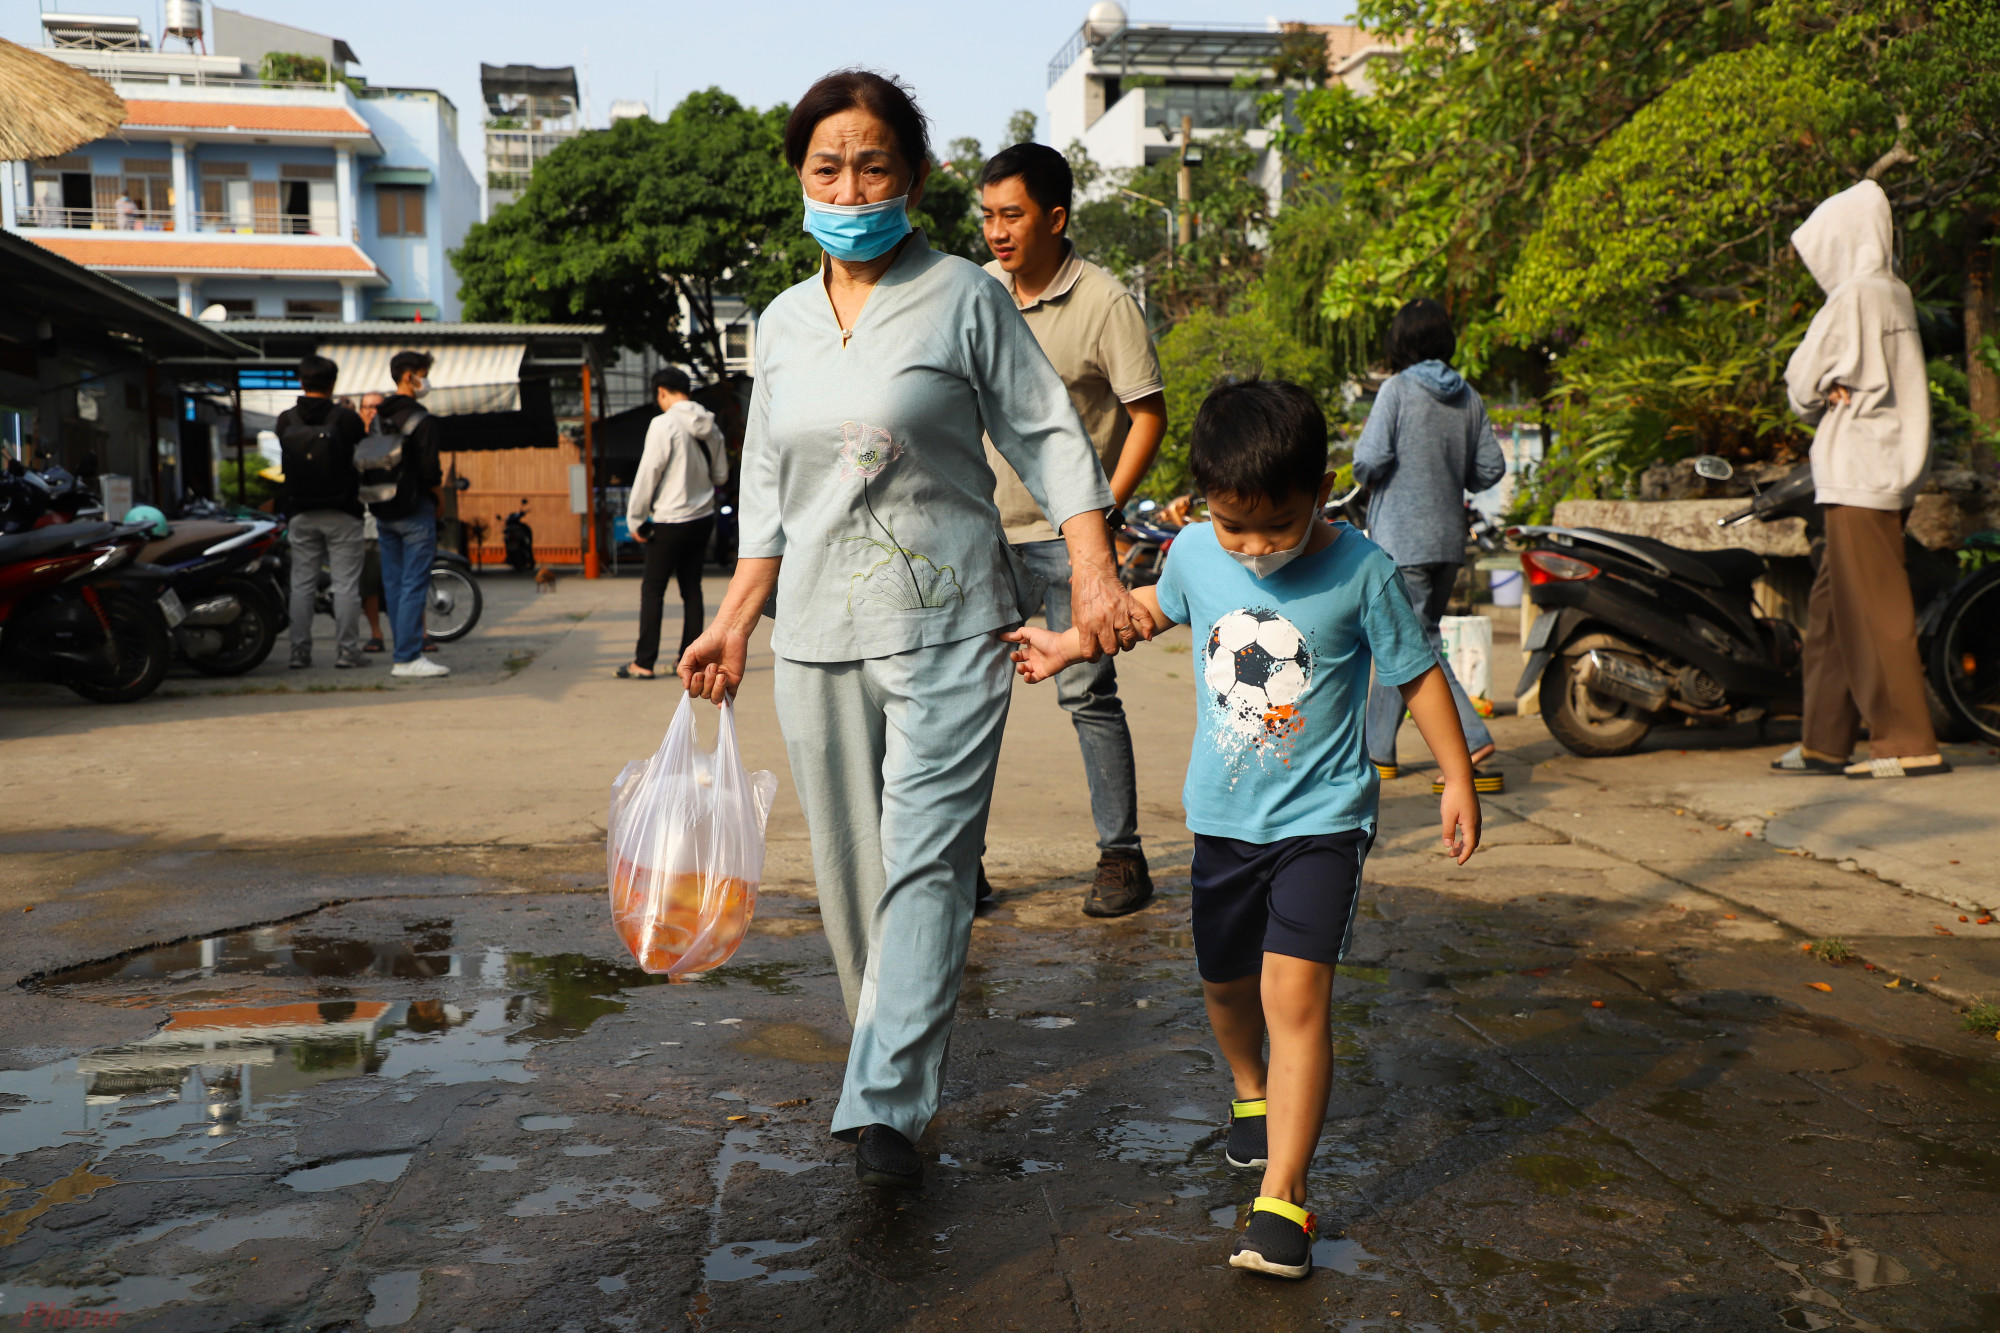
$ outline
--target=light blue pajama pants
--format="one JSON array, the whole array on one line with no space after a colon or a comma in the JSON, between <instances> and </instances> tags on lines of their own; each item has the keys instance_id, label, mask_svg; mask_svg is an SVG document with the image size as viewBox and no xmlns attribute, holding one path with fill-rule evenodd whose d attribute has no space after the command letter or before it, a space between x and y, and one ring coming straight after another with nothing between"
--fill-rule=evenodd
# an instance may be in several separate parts
<instances>
[{"instance_id":1,"label":"light blue pajama pants","mask_svg":"<svg viewBox=\"0 0 2000 1333\"><path fill-rule=\"evenodd\" d=\"M851 1139L868 1124L889 1124L915 1143L940 1104L945 1058L973 921L976 877L1011 692L1011 647L992 633L879 658L837 663L775 661L774 694L792 770L809 826L821 914L854 1029L843 1092L831 1126L835 1136Z\"/></svg>"}]
</instances>

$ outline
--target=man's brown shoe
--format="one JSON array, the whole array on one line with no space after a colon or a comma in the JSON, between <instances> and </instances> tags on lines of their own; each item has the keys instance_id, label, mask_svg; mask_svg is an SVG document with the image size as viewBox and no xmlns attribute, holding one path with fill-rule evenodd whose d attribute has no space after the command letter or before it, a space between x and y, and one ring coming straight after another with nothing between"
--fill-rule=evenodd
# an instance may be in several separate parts
<instances>
[{"instance_id":1,"label":"man's brown shoe","mask_svg":"<svg viewBox=\"0 0 2000 1333\"><path fill-rule=\"evenodd\" d=\"M1152 900L1155 893L1143 852L1114 850L1102 852L1094 883L1081 908L1085 915L1098 918L1118 917L1139 910Z\"/></svg>"}]
</instances>

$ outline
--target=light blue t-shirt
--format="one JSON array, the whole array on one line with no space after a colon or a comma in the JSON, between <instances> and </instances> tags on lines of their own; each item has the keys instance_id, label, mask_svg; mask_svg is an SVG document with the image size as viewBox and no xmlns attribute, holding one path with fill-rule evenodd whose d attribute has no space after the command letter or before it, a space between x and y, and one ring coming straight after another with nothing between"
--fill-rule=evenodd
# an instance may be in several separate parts
<instances>
[{"instance_id":1,"label":"light blue t-shirt","mask_svg":"<svg viewBox=\"0 0 2000 1333\"><path fill-rule=\"evenodd\" d=\"M1377 680L1390 687L1416 679L1439 661L1403 589L1395 562L1348 524L1338 523L1336 541L1260 580L1222 549L1210 524L1188 526L1172 543L1156 592L1163 612L1193 629L1197 678L1197 727L1183 795L1188 827L1195 833L1259 843L1366 828L1376 824L1380 780L1366 753L1364 715L1372 662Z\"/></svg>"}]
</instances>

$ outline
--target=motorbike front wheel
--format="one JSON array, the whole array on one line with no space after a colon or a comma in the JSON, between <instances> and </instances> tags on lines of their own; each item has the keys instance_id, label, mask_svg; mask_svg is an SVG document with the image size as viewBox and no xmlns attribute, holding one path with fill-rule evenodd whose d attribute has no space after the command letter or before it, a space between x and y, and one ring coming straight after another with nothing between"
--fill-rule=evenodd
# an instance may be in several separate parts
<instances>
[{"instance_id":1,"label":"motorbike front wheel","mask_svg":"<svg viewBox=\"0 0 2000 1333\"><path fill-rule=\"evenodd\" d=\"M1585 686L1577 673L1588 651L1595 648L1617 653L1622 646L1602 635L1592 635L1569 645L1549 663L1542 676L1540 697L1542 717L1551 735L1569 751L1583 757L1611 757L1630 753L1638 748L1653 727L1651 718L1631 704L1597 695Z\"/></svg>"},{"instance_id":2,"label":"motorbike front wheel","mask_svg":"<svg viewBox=\"0 0 2000 1333\"><path fill-rule=\"evenodd\" d=\"M63 682L76 693L95 703L130 703L150 694L158 687L168 670L172 649L166 624L158 609L128 594L108 595L101 604L113 650L111 664L102 670L74 675Z\"/></svg>"},{"instance_id":3,"label":"motorbike front wheel","mask_svg":"<svg viewBox=\"0 0 2000 1333\"><path fill-rule=\"evenodd\" d=\"M1988 744L2000 744L2000 564L1968 577L1952 592L1931 642L1928 678L1950 712Z\"/></svg>"},{"instance_id":4,"label":"motorbike front wheel","mask_svg":"<svg viewBox=\"0 0 2000 1333\"><path fill-rule=\"evenodd\" d=\"M263 663L273 650L279 635L278 615L266 593L246 581L226 579L217 585L216 592L234 597L241 610L233 622L215 627L221 638L220 650L206 654L186 654L189 664L204 674L212 676L232 676L247 673Z\"/></svg>"},{"instance_id":5,"label":"motorbike front wheel","mask_svg":"<svg viewBox=\"0 0 2000 1333\"><path fill-rule=\"evenodd\" d=\"M425 627L428 635L439 642L452 642L462 638L476 626L483 609L483 593L469 573L450 564L440 563L432 567L427 591Z\"/></svg>"}]
</instances>

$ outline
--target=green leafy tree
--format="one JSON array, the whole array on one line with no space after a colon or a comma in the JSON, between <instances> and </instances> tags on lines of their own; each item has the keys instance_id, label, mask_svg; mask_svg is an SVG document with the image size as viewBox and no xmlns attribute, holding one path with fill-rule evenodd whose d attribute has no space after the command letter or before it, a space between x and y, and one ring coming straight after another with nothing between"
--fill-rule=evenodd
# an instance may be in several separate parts
<instances>
[{"instance_id":1,"label":"green leafy tree","mask_svg":"<svg viewBox=\"0 0 2000 1333\"><path fill-rule=\"evenodd\" d=\"M464 246L453 255L467 318L524 322L582 320L603 322L611 339L634 350L647 347L720 376L724 363L722 326L714 314L717 295L735 294L760 307L813 268L815 249L799 229L798 183L779 152L786 108L755 111L715 88L689 96L663 121L635 117L569 140L538 165L522 198L469 229ZM684 303L692 330L684 337L680 329Z\"/></svg>"},{"instance_id":2,"label":"green leafy tree","mask_svg":"<svg viewBox=\"0 0 2000 1333\"><path fill-rule=\"evenodd\" d=\"M1035 141L1039 120L1035 112L1026 108L1017 110L1010 115L1005 130L1003 147Z\"/></svg>"},{"instance_id":3,"label":"green leafy tree","mask_svg":"<svg viewBox=\"0 0 2000 1333\"><path fill-rule=\"evenodd\" d=\"M1262 306L1251 302L1225 314L1205 307L1193 310L1159 341L1169 427L1157 459L1141 487L1141 493L1163 501L1195 488L1187 460L1187 444L1196 412L1208 393L1222 384L1252 379L1282 379L1300 383L1312 391L1336 429L1344 416L1341 381L1322 354L1291 336Z\"/></svg>"},{"instance_id":4,"label":"green leafy tree","mask_svg":"<svg viewBox=\"0 0 2000 1333\"><path fill-rule=\"evenodd\" d=\"M1375 62L1376 89L1366 100L1341 87L1300 93L1280 146L1300 177L1367 223L1347 233L1350 250L1326 273L1322 297L1326 319L1337 324L1426 294L1442 301L1462 323L1461 357L1476 370L1495 352L1498 294L1551 189L1635 114L1704 57L1754 42L1756 0L1561 0L1547 5L1495 4L1485 0L1359 0L1359 22L1401 46L1400 58Z\"/></svg>"}]
</instances>

